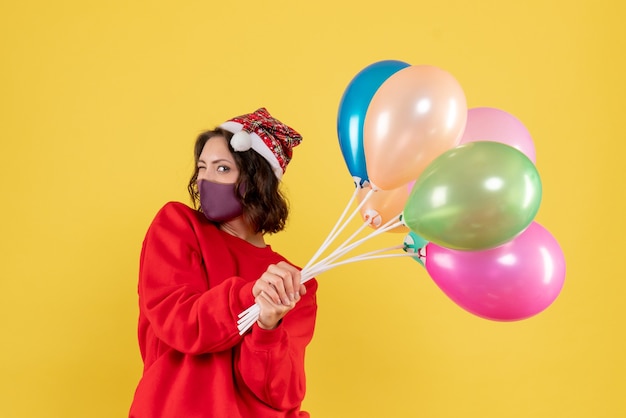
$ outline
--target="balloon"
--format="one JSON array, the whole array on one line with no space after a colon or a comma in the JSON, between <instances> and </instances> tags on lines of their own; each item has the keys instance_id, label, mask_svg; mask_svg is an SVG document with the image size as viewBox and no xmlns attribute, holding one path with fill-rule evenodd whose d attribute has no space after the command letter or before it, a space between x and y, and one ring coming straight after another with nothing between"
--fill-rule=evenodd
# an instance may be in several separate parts
<instances>
[{"instance_id":1,"label":"balloon","mask_svg":"<svg viewBox=\"0 0 626 418\"><path fill-rule=\"evenodd\" d=\"M375 190L360 208L360 212L364 220L373 218L374 222L369 225L375 229L400 215L402 212L409 195L409 191L406 185L400 187L392 190ZM362 203L365 197L372 189L370 185L360 188L357 192L357 199L359 203ZM404 226L400 226L389 231L390 232L399 232L406 233L410 230Z\"/></svg>"},{"instance_id":2,"label":"balloon","mask_svg":"<svg viewBox=\"0 0 626 418\"><path fill-rule=\"evenodd\" d=\"M412 258L423 266L425 266L424 262L425 256L425 247L427 246L428 242L421 237L414 233L415 232L410 231L405 237L403 244L404 244L404 251L408 253L414 253L419 255Z\"/></svg>"},{"instance_id":3,"label":"balloon","mask_svg":"<svg viewBox=\"0 0 626 418\"><path fill-rule=\"evenodd\" d=\"M407 67L397 72L387 79L375 93L367 110L363 131L363 141L365 158L370 181L378 189L393 189L416 179L428 164L443 152L457 145L460 140L467 118L467 107L465 95L458 82L447 72L436 67L423 65Z\"/></svg>"},{"instance_id":4,"label":"balloon","mask_svg":"<svg viewBox=\"0 0 626 418\"><path fill-rule=\"evenodd\" d=\"M374 63L364 68L351 80L340 101L337 123L337 130L341 151L348 169L358 186L368 181L366 163L363 148L363 128L366 112L373 95L386 79L401 69L410 65L402 61L386 60Z\"/></svg>"},{"instance_id":5,"label":"balloon","mask_svg":"<svg viewBox=\"0 0 626 418\"><path fill-rule=\"evenodd\" d=\"M453 250L430 243L426 246L425 267L430 276L440 289L454 302L465 310L482 318L500 321L512 321L525 319L535 315L550 306L560 293L564 283L565 273L565 264L564 255L556 239L543 227L534 221L526 230L509 242L496 248L474 252Z\"/></svg>"},{"instance_id":6,"label":"balloon","mask_svg":"<svg viewBox=\"0 0 626 418\"><path fill-rule=\"evenodd\" d=\"M517 149L523 153L534 163L536 162L536 156L535 147L531 135L521 121L512 115L502 110L486 107L479 107L468 110L467 123L459 144L477 141L491 141L500 142L511 146Z\"/></svg>"},{"instance_id":7,"label":"balloon","mask_svg":"<svg viewBox=\"0 0 626 418\"><path fill-rule=\"evenodd\" d=\"M416 181L403 212L403 221L410 229L429 241L445 247L461 250L480 250L498 246L514 238L532 222L539 208L542 192L540 177L535 166L523 153L512 147L497 142L481 141L461 145L446 152L433 161Z\"/></svg>"}]
</instances>

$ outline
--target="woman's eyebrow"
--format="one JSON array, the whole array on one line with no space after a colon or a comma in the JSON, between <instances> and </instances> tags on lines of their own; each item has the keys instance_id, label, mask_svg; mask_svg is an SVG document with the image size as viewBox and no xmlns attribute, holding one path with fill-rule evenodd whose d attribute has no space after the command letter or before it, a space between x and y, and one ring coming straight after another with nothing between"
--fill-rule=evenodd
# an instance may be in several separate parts
<instances>
[{"instance_id":1,"label":"woman's eyebrow","mask_svg":"<svg viewBox=\"0 0 626 418\"><path fill-rule=\"evenodd\" d=\"M228 163L232 163L232 161L228 159L224 158L217 158L213 160L210 162L214 164L217 163L224 162Z\"/></svg>"}]
</instances>

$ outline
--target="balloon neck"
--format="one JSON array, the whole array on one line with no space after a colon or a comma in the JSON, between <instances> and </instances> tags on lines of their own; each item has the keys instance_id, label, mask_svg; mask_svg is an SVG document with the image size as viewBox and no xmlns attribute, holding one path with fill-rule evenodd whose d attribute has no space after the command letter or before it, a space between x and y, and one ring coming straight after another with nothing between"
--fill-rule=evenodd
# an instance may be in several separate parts
<instances>
[{"instance_id":1,"label":"balloon neck","mask_svg":"<svg viewBox=\"0 0 626 418\"><path fill-rule=\"evenodd\" d=\"M359 189L368 187L370 183L367 179L361 179L363 178L356 176L354 176L352 177L356 188Z\"/></svg>"},{"instance_id":2,"label":"balloon neck","mask_svg":"<svg viewBox=\"0 0 626 418\"><path fill-rule=\"evenodd\" d=\"M426 267L427 258L426 256L427 246L418 249L418 251L419 257L415 260L418 261L422 266Z\"/></svg>"},{"instance_id":3,"label":"balloon neck","mask_svg":"<svg viewBox=\"0 0 626 418\"><path fill-rule=\"evenodd\" d=\"M382 222L382 218L380 214L376 211L372 209L367 209L364 214L365 222L367 223L375 229L381 226Z\"/></svg>"},{"instance_id":4,"label":"balloon neck","mask_svg":"<svg viewBox=\"0 0 626 418\"><path fill-rule=\"evenodd\" d=\"M377 186L376 186L370 179L369 184L370 186L373 191L375 191L382 190Z\"/></svg>"},{"instance_id":5,"label":"balloon neck","mask_svg":"<svg viewBox=\"0 0 626 418\"><path fill-rule=\"evenodd\" d=\"M403 243L403 249L406 253L413 254L413 258L425 267L427 257L426 256L428 241L411 231L406 236Z\"/></svg>"}]
</instances>

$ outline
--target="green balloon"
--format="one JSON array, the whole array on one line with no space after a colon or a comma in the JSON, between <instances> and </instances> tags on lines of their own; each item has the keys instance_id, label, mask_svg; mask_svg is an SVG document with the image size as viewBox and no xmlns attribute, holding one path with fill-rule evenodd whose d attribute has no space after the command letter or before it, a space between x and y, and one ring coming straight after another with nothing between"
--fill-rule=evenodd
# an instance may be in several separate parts
<instances>
[{"instance_id":1,"label":"green balloon","mask_svg":"<svg viewBox=\"0 0 626 418\"><path fill-rule=\"evenodd\" d=\"M535 217L541 201L542 189L540 177L534 164L525 154L513 147L499 142L482 141L464 144L445 152L432 161L416 181L403 210L403 222L414 232L425 239L446 248L471 251L492 248L510 241L529 226Z\"/></svg>"}]
</instances>

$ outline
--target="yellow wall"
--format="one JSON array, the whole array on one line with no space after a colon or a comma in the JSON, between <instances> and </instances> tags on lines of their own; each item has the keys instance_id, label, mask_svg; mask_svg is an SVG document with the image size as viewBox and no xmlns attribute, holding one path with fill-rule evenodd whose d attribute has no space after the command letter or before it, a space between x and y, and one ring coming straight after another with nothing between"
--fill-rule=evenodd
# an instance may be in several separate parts
<instances>
[{"instance_id":1,"label":"yellow wall","mask_svg":"<svg viewBox=\"0 0 626 418\"><path fill-rule=\"evenodd\" d=\"M442 295L419 264L407 259L378 260L342 267L320 276L318 327L307 358L308 390L305 406L315 417L525 417L613 418L626 415L626 368L624 244L624 181L626 176L623 114L626 37L624 6L615 0L551 1L339 1L56 1L4 1L0 7L0 122L2 151L0 155L0 417L120 417L126 414L141 367L135 336L137 265L141 239L155 212L167 200L186 200L185 185L192 166L191 145L198 131L261 105L299 129L306 137L284 179L294 210L287 232L271 238L271 244L302 265L316 250L351 197L353 186L339 151L335 127L338 102L352 76L369 64L385 58L438 66L452 73L464 88L469 107L488 106L506 110L522 120L533 136L545 193L537 220L552 232L565 252L568 268L565 288L555 303L541 315L518 323L489 322L466 313ZM381 244L401 240L402 234L381 236Z\"/></svg>"}]
</instances>

